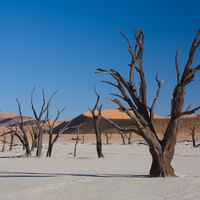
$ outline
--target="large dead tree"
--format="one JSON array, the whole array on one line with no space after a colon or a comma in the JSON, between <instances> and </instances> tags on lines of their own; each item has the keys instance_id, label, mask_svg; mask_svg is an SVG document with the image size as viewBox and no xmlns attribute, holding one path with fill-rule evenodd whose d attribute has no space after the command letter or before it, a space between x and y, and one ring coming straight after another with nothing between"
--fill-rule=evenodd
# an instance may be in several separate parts
<instances>
[{"instance_id":1,"label":"large dead tree","mask_svg":"<svg viewBox=\"0 0 200 200\"><path fill-rule=\"evenodd\" d=\"M194 78L195 73L200 70L200 65L194 68L191 67L196 51L200 44L200 29L198 32L192 44L187 62L181 76L178 60L179 54L179 49L177 52L175 60L176 61L177 79L177 84L174 89L173 94L173 98L171 102L171 117L168 125L164 133L162 140L159 139L157 135L153 124L154 108L160 92L162 81L158 81L158 75L155 77L158 84L158 88L156 96L150 109L147 104L147 86L145 78L145 74L143 68L144 33L141 28L137 33L134 28L134 33L136 41L135 49L133 50L129 41L123 33L119 30L122 35L127 41L129 45L128 51L131 55L132 61L131 59L129 81L126 81L124 77L119 73L112 69L108 71L100 69L97 69L96 73L105 73L111 75L118 83L114 83L107 81L103 81L117 88L121 94L112 94L115 96L125 101L129 105L129 109L122 104L118 99L109 99L118 105L120 110L124 112L133 120L136 127L135 133L143 137L143 139L147 142L152 159L152 163L150 171L150 177L158 177L175 176L175 174L171 164L174 154L175 146L177 138L177 128L180 124L179 118L184 115L193 113L200 108L198 107L189 111L182 112L184 103L185 93L185 88ZM138 72L140 79L140 89L137 88L134 79L135 72ZM113 123L116 128L118 126Z\"/></svg>"},{"instance_id":2,"label":"large dead tree","mask_svg":"<svg viewBox=\"0 0 200 200\"><path fill-rule=\"evenodd\" d=\"M42 90L43 94L43 102L39 115L37 115L33 102L33 95L35 88L35 86L33 90L32 89L31 98L31 103L33 112L35 117L35 121L38 129L38 141L37 146L36 157L41 157L42 153L42 145L44 130L45 127L47 122L47 117L44 119L42 124L42 117L46 112L50 105L51 101L53 97L58 91L58 90L52 95L46 105L46 102L45 97L44 90Z\"/></svg>"}]
</instances>

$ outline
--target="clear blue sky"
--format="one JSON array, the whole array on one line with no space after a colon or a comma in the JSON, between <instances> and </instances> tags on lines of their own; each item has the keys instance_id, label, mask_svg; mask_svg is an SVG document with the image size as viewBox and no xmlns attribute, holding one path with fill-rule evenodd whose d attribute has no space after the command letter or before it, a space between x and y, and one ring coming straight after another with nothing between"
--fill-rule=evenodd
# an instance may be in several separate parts
<instances>
[{"instance_id":1,"label":"clear blue sky","mask_svg":"<svg viewBox=\"0 0 200 200\"><path fill-rule=\"evenodd\" d=\"M199 15L200 1L196 0L151 1L147 0L140 1L128 0L100 0L91 1L63 0L0 0L0 64L1 68L0 89L1 93L0 104L1 112L11 112L18 113L16 98L18 98L21 104L23 115L33 116L30 103L31 92L34 86L36 87L34 98L35 107L38 111L42 103L42 90L44 88L47 100L53 92L60 88L59 92L52 101L51 112L54 117L56 110L68 106L59 119L71 119L93 107L96 101L94 90L94 83L96 83L97 90L101 97L101 103L104 109L117 108L114 104L105 99L114 91L112 87L100 82L110 77L107 75L93 73L98 68L108 69L113 68L128 77L130 58L125 40L120 34L117 28L121 29L134 45L133 28L143 28L145 35L144 66L148 87L148 100L150 106L155 95L157 87L155 76L158 71L160 80L165 80L162 86L161 94L156 107L155 113L164 116L170 114L170 105L173 89L176 83L175 56L177 49L181 50L179 59L181 69L183 69L188 56L190 46L200 26L200 19ZM200 74L198 74L194 82L189 86L186 98L185 107L192 103L200 106ZM193 67L200 63L200 50L198 49Z\"/></svg>"}]
</instances>

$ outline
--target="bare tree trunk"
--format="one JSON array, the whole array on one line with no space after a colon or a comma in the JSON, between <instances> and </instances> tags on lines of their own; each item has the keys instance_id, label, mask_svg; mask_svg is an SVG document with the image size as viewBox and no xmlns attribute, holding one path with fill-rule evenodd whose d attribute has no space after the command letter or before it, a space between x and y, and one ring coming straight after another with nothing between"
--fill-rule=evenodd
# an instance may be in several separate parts
<instances>
[{"instance_id":1,"label":"bare tree trunk","mask_svg":"<svg viewBox=\"0 0 200 200\"><path fill-rule=\"evenodd\" d=\"M85 136L83 134L82 139L82 144L84 144Z\"/></svg>"},{"instance_id":2,"label":"bare tree trunk","mask_svg":"<svg viewBox=\"0 0 200 200\"><path fill-rule=\"evenodd\" d=\"M126 145L125 141L125 137L123 132L119 131L120 134L122 139L122 145Z\"/></svg>"},{"instance_id":3,"label":"bare tree trunk","mask_svg":"<svg viewBox=\"0 0 200 200\"><path fill-rule=\"evenodd\" d=\"M43 134L43 130L40 126L39 131L38 140L37 144L38 142L37 148L36 157L41 157L42 155L42 148Z\"/></svg>"},{"instance_id":4,"label":"bare tree trunk","mask_svg":"<svg viewBox=\"0 0 200 200\"><path fill-rule=\"evenodd\" d=\"M190 123L189 128L191 130L188 130L190 136L191 134L192 138L193 147L196 147L196 141L195 134L196 124L193 125L193 127Z\"/></svg>"},{"instance_id":5,"label":"bare tree trunk","mask_svg":"<svg viewBox=\"0 0 200 200\"><path fill-rule=\"evenodd\" d=\"M6 137L6 135L3 135L3 139L2 142L3 144L1 152L4 152L5 150Z\"/></svg>"},{"instance_id":6,"label":"bare tree trunk","mask_svg":"<svg viewBox=\"0 0 200 200\"><path fill-rule=\"evenodd\" d=\"M37 149L37 137L33 137L31 149L32 152L36 147Z\"/></svg>"},{"instance_id":7,"label":"bare tree trunk","mask_svg":"<svg viewBox=\"0 0 200 200\"><path fill-rule=\"evenodd\" d=\"M77 127L77 133L76 142L74 148L74 157L76 157L76 148L78 144L79 138L79 130L80 126L82 126L82 124L78 126Z\"/></svg>"},{"instance_id":8,"label":"bare tree trunk","mask_svg":"<svg viewBox=\"0 0 200 200\"><path fill-rule=\"evenodd\" d=\"M96 91L96 87L95 90L95 92L97 96L97 100L95 105L92 111L90 108L90 112L91 111L93 117L94 125L94 131L96 135L96 146L98 158L104 158L104 156L102 152L102 146L101 131L99 126L99 122L101 113L101 107L102 107L101 105L98 109L98 113L96 116L95 112L96 108L97 108L100 97Z\"/></svg>"},{"instance_id":9,"label":"bare tree trunk","mask_svg":"<svg viewBox=\"0 0 200 200\"><path fill-rule=\"evenodd\" d=\"M10 144L9 151L12 151L14 142L14 133L11 133L10 136L11 137Z\"/></svg>"},{"instance_id":10,"label":"bare tree trunk","mask_svg":"<svg viewBox=\"0 0 200 200\"><path fill-rule=\"evenodd\" d=\"M79 136L77 136L76 141L74 148L74 157L76 157L76 148L79 140Z\"/></svg>"},{"instance_id":11,"label":"bare tree trunk","mask_svg":"<svg viewBox=\"0 0 200 200\"><path fill-rule=\"evenodd\" d=\"M46 157L51 157L53 146L53 144L51 143L49 143L47 152Z\"/></svg>"},{"instance_id":12,"label":"bare tree trunk","mask_svg":"<svg viewBox=\"0 0 200 200\"><path fill-rule=\"evenodd\" d=\"M192 135L192 139L193 147L196 147L196 142L195 135L196 134Z\"/></svg>"},{"instance_id":13,"label":"bare tree trunk","mask_svg":"<svg viewBox=\"0 0 200 200\"><path fill-rule=\"evenodd\" d=\"M109 141L111 138L111 133L107 132L105 133L104 134L106 138L106 144L109 145L110 144Z\"/></svg>"},{"instance_id":14,"label":"bare tree trunk","mask_svg":"<svg viewBox=\"0 0 200 200\"><path fill-rule=\"evenodd\" d=\"M131 141L132 133L130 131L128 137L126 132L125 134L125 138L126 137L128 141L127 144L130 145L131 145Z\"/></svg>"}]
</instances>

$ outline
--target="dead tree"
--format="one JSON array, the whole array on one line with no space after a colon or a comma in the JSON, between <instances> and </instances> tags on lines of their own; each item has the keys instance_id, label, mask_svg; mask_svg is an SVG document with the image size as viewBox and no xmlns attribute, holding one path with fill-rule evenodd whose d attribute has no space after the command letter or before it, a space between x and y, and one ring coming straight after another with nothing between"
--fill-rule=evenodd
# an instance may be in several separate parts
<instances>
[{"instance_id":1,"label":"dead tree","mask_svg":"<svg viewBox=\"0 0 200 200\"><path fill-rule=\"evenodd\" d=\"M61 132L62 133L61 131L62 129L58 131L53 140L53 131L55 124L58 119L60 115L65 109L67 107L64 107L60 112L59 109L56 117L54 121L52 122L54 123L50 123L49 112L49 108L47 108L47 125L49 130L48 131L49 137L48 148L47 152L46 157L51 157L53 146L57 140L60 136ZM66 124L68 125L64 127L66 127L70 124Z\"/></svg>"},{"instance_id":2,"label":"dead tree","mask_svg":"<svg viewBox=\"0 0 200 200\"><path fill-rule=\"evenodd\" d=\"M32 151L36 148L37 148L38 134L38 130L37 126L34 126L34 121L29 121L29 123L31 126L31 128L29 130L31 137L32 141L31 150Z\"/></svg>"},{"instance_id":3,"label":"dead tree","mask_svg":"<svg viewBox=\"0 0 200 200\"><path fill-rule=\"evenodd\" d=\"M47 104L46 105L44 90L42 90L43 96L43 102L42 107L40 111L39 115L37 115L33 102L33 95L35 88L35 86L31 94L31 101L32 109L34 114L35 120L38 130L38 142L37 146L36 157L41 157L42 153L42 145L44 130L45 126L47 122L47 117L45 117L45 121L44 119L42 124L41 122L42 116L43 116L49 107L50 105L50 103L53 97L58 91L58 90L51 96Z\"/></svg>"},{"instance_id":4,"label":"dead tree","mask_svg":"<svg viewBox=\"0 0 200 200\"><path fill-rule=\"evenodd\" d=\"M27 135L27 131L24 126L23 118L21 110L21 107L19 102L17 98L16 100L18 104L19 111L20 117L20 123L19 121L16 125L15 123L15 128L14 130L12 126L7 127L11 130L5 133L4 134L4 135L14 133L15 137L16 135L17 137L20 141L25 149L26 153L25 151L25 156L29 157L31 156L31 152L29 143Z\"/></svg>"},{"instance_id":5,"label":"dead tree","mask_svg":"<svg viewBox=\"0 0 200 200\"><path fill-rule=\"evenodd\" d=\"M77 130L77 136L75 140L76 140L76 142L74 148L74 157L76 157L76 149L78 144L79 138L79 130L81 126L85 124L86 123L82 124L75 126L75 127Z\"/></svg>"},{"instance_id":6,"label":"dead tree","mask_svg":"<svg viewBox=\"0 0 200 200\"><path fill-rule=\"evenodd\" d=\"M6 135L3 135L3 140L1 140L3 144L1 152L4 152L5 150L6 139Z\"/></svg>"},{"instance_id":7,"label":"dead tree","mask_svg":"<svg viewBox=\"0 0 200 200\"><path fill-rule=\"evenodd\" d=\"M196 125L198 124L194 124L193 127L190 123L189 127L189 131L188 129L189 135L191 135L192 139L193 147L196 147L196 143L197 139L195 137L195 133Z\"/></svg>"},{"instance_id":8,"label":"dead tree","mask_svg":"<svg viewBox=\"0 0 200 200\"><path fill-rule=\"evenodd\" d=\"M94 129L96 136L96 146L98 158L104 158L104 156L102 152L102 146L101 131L99 125L100 118L101 114L101 110L102 104L99 108L98 105L100 98L99 94L96 92L96 88L95 87L95 92L97 96L97 100L95 105L93 109L91 111L90 107L89 109L91 112L93 117L94 125ZM95 114L95 110L97 109L98 110L98 114Z\"/></svg>"},{"instance_id":9,"label":"dead tree","mask_svg":"<svg viewBox=\"0 0 200 200\"><path fill-rule=\"evenodd\" d=\"M127 137L128 142L127 143L128 145L132 144L131 140L132 136L132 132L129 132L128 136L126 132L125 135L126 139Z\"/></svg>"},{"instance_id":10,"label":"dead tree","mask_svg":"<svg viewBox=\"0 0 200 200\"><path fill-rule=\"evenodd\" d=\"M82 144L84 144L85 138L84 134L82 137Z\"/></svg>"},{"instance_id":11,"label":"dead tree","mask_svg":"<svg viewBox=\"0 0 200 200\"><path fill-rule=\"evenodd\" d=\"M122 145L126 145L125 140L125 136L123 132L121 131L118 132L120 133L122 140Z\"/></svg>"},{"instance_id":12,"label":"dead tree","mask_svg":"<svg viewBox=\"0 0 200 200\"><path fill-rule=\"evenodd\" d=\"M110 144L109 141L112 137L112 133L106 131L104 134L106 138L106 144Z\"/></svg>"},{"instance_id":13,"label":"dead tree","mask_svg":"<svg viewBox=\"0 0 200 200\"><path fill-rule=\"evenodd\" d=\"M179 120L182 115L193 113L200 108L200 106L192 110L183 112L182 110L184 105L185 91L186 87L194 78L195 73L200 70L200 65L194 68L191 67L196 51L200 44L200 29L195 37L190 50L189 57L185 66L182 76L181 76L178 62L179 50L177 51L175 59L177 74L177 84L174 89L173 94L173 98L171 102L171 115L169 123L164 133L164 137L160 140L157 135L153 124L154 108L160 92L162 81L158 81L158 74L156 78L158 85L157 93L151 107L148 107L147 102L147 86L143 66L144 34L141 28L137 33L134 28L134 33L136 41L135 49L133 50L129 41L123 33L119 30L122 35L127 41L129 46L128 50L132 58L130 68L129 81L126 81L124 77L119 73L112 69L108 71L100 69L97 69L96 73L105 73L111 75L115 79L117 83L113 83L108 81L103 81L117 88L121 94L111 94L125 101L129 105L129 109L122 104L118 99L109 99L118 105L120 110L126 113L133 121L137 128L134 132L142 137L147 142L152 159L152 163L150 171L150 177L158 177L175 176L174 170L171 165L174 154L175 146L177 139L177 127L180 125ZM139 74L140 80L140 89L137 88L134 79L135 72ZM117 126L112 122L115 127Z\"/></svg>"}]
</instances>

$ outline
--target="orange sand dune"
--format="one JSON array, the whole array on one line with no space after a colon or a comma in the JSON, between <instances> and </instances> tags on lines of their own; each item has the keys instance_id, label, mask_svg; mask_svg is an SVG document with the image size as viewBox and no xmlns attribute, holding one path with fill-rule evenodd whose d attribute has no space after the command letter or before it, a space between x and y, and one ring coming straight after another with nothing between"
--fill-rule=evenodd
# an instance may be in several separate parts
<instances>
[{"instance_id":1,"label":"orange sand dune","mask_svg":"<svg viewBox=\"0 0 200 200\"><path fill-rule=\"evenodd\" d=\"M129 119L131 118L127 116L127 114L116 109L111 109L113 110L102 110L101 113L102 111L102 116L103 116L110 119ZM92 117L92 115L90 111L86 112L82 114L85 115L87 117ZM154 115L154 119L163 118L163 117L158 115ZM99 113L97 112L99 111L95 111L95 114Z\"/></svg>"},{"instance_id":2,"label":"orange sand dune","mask_svg":"<svg viewBox=\"0 0 200 200\"><path fill-rule=\"evenodd\" d=\"M0 113L0 118L13 118L17 116L16 114L12 113Z\"/></svg>"}]
</instances>

